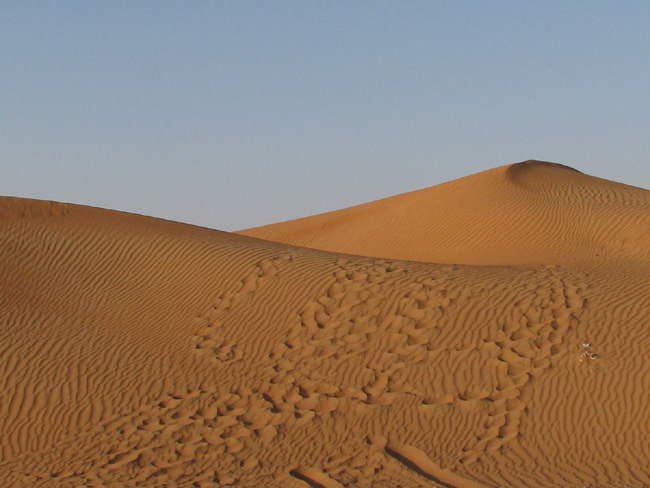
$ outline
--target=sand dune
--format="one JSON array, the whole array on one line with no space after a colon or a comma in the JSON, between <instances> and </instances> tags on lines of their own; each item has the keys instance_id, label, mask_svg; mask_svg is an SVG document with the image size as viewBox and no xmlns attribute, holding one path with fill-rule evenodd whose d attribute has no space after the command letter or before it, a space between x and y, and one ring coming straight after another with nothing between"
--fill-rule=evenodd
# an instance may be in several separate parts
<instances>
[{"instance_id":1,"label":"sand dune","mask_svg":"<svg viewBox=\"0 0 650 488\"><path fill-rule=\"evenodd\" d=\"M436 187L350 209L246 232L252 235L326 249L322 251L107 210L14 198L0 198L0 486L59 487L429 487L638 487L650 485L647 457L650 451L648 298L650 291L647 236L650 192L594 178L559 166L530 162L496 169Z\"/></svg>"},{"instance_id":2,"label":"sand dune","mask_svg":"<svg viewBox=\"0 0 650 488\"><path fill-rule=\"evenodd\" d=\"M497 168L433 187L329 213L241 231L244 235L323 250L377 257L442 263L503 265L522 264L583 264L624 259L650 260L650 193L645 190L589 176L568 167L546 162L528 161L521 163Z\"/></svg>"}]
</instances>

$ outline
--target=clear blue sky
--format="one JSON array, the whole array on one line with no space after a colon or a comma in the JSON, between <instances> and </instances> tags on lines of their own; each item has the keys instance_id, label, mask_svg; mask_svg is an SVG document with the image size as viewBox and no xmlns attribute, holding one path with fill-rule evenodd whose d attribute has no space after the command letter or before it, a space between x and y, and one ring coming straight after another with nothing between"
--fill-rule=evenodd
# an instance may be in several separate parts
<instances>
[{"instance_id":1,"label":"clear blue sky","mask_svg":"<svg viewBox=\"0 0 650 488\"><path fill-rule=\"evenodd\" d=\"M332 210L430 186L493 167L529 159L560 162L593 175L650 189L650 1L318 1L142 2L130 1L0 1L0 194L70 202L140 213L225 230L234 230Z\"/></svg>"}]
</instances>

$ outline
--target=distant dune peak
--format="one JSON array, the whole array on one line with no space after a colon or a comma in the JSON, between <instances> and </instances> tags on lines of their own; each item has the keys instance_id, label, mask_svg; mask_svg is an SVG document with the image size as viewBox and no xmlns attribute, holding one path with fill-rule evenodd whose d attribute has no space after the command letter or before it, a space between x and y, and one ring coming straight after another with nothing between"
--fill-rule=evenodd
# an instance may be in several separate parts
<instances>
[{"instance_id":1,"label":"distant dune peak","mask_svg":"<svg viewBox=\"0 0 650 488\"><path fill-rule=\"evenodd\" d=\"M267 240L322 250L374 257L439 263L487 265L594 264L613 260L637 258L646 255L645 235L650 233L650 192L588 175L566 165L545 161L530 160L495 168L435 186L332 212L242 231L239 233Z\"/></svg>"},{"instance_id":2,"label":"distant dune peak","mask_svg":"<svg viewBox=\"0 0 650 488\"><path fill-rule=\"evenodd\" d=\"M509 166L506 171L509 172L523 171L531 169L543 167L546 168L552 168L560 170L568 170L576 172L583 174L582 172L570 166L558 163L545 161L535 160L527 160L522 162L516 163Z\"/></svg>"},{"instance_id":3,"label":"distant dune peak","mask_svg":"<svg viewBox=\"0 0 650 488\"><path fill-rule=\"evenodd\" d=\"M576 177L580 175L588 176L572 167L558 163L533 160L527 160L506 167L504 175L507 181L518 183L523 182L532 182L536 180L553 181L560 183L572 181Z\"/></svg>"}]
</instances>

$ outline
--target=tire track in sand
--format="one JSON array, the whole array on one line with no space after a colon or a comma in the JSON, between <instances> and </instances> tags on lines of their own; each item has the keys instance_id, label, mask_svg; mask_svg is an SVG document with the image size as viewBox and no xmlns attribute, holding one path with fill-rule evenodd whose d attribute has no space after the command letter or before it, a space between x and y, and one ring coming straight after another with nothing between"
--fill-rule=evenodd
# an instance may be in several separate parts
<instances>
[{"instance_id":1,"label":"tire track in sand","mask_svg":"<svg viewBox=\"0 0 650 488\"><path fill-rule=\"evenodd\" d=\"M533 381L551 366L551 357L564 351L562 344L565 335L580 318L584 307L586 286L582 284L576 285L552 273L547 276L550 288L545 284L536 288L532 295L515 302L510 316L500 320L505 337L501 340L486 344L486 347L498 347L498 385L495 391L484 397L492 404L484 427L484 431L466 450L460 462L468 464L498 450L519 435L519 427L530 397L528 388Z\"/></svg>"},{"instance_id":2,"label":"tire track in sand","mask_svg":"<svg viewBox=\"0 0 650 488\"><path fill-rule=\"evenodd\" d=\"M455 329L448 316L478 321L477 312L467 311L470 298L476 291L457 283L447 272L435 277L409 277L407 268L389 261L376 261L368 266L340 261L331 283L324 295L302 309L299 322L289 333L286 341L270 354L278 374L272 381L274 394L267 396L278 410L287 409L304 418L314 418L314 411L307 406L317 403L316 396L329 397L334 409L338 400L362 402L367 405L390 407L399 395L423 395L423 385L403 373L409 365L419 364L423 367L436 362L445 350L461 354L474 350L482 355L485 368L494 374L487 382L470 379L457 383L455 388L443 387L423 397L423 405L452 404L461 410L475 407L479 401L488 406L486 415L476 438L468 443L460 454L459 463L468 465L499 450L519 435L522 418L525 414L529 387L551 364L551 357L564 351L562 343L567 331L581 316L586 285L570 283L549 267L534 285L516 289L493 305L497 308L505 308L507 313L480 317L483 328L475 337L455 337L448 334ZM336 363L347 362L346 376L337 382L332 381L337 375L328 373L328 366L336 372ZM392 298L386 290L400 286L407 280L411 280L402 294ZM315 360L322 366L306 368ZM503 290L497 287L491 293L501 294Z\"/></svg>"},{"instance_id":3,"label":"tire track in sand","mask_svg":"<svg viewBox=\"0 0 650 488\"><path fill-rule=\"evenodd\" d=\"M242 348L226 336L222 329L228 313L243 300L250 299L261 284L270 277L277 275L279 271L278 266L292 260L291 255L285 254L278 257L262 260L253 266L250 272L236 284L233 289L223 293L217 298L212 308L197 318L203 328L192 336L194 347L198 353L206 355L213 361L217 363L228 363L241 360L244 353Z\"/></svg>"},{"instance_id":4,"label":"tire track in sand","mask_svg":"<svg viewBox=\"0 0 650 488\"><path fill-rule=\"evenodd\" d=\"M91 456L73 463L56 460L58 452L68 447L61 443L39 463L14 470L25 473L34 486L46 486L55 478L72 486L100 486L118 483L124 486L152 486L196 483L200 486L255 486L264 475L270 480L280 474L264 462L281 446L282 432L304 430L355 404L366 420L365 434L381 433L390 438L387 449L373 450L374 445L323 464L307 454L285 472L293 481L314 486L361 486L360 480L386 479L389 462L397 459L404 470L403 486L415 486L419 478L456 487L473 486L458 464L437 465L426 444L385 431L378 412L392 413L391 409L401 398L421 398L423 410L449 404L460 410L481 402L490 406L476 437L459 456L459 463L469 465L480 458L491 455L517 436L527 400L526 388L550 366L550 357L563 352L562 339L582 310L584 286L571 284L548 270L531 289L517 285L502 298L503 278L496 287L480 290L454 277L454 267L444 267L435 275L413 273L406 264L387 261L361 262L340 258L323 295L303 305L294 324L247 384L257 383L257 389L244 386L233 390L213 384L190 391L165 395L128 416L104 424L87 436L84 443ZM220 365L244 360L243 347L230 341L224 332L230 313L246 302L291 259L285 255L256 263L246 275L229 290L219 295L211 309L198 317L200 329L192 337L193 351ZM488 381L460 378L451 383L441 376L455 369L439 366L451 351L462 361L468 351L481 353L479 365L497 374ZM499 314L476 312L472 297L480 293L492 298ZM458 321L476 321L476 326L458 336ZM428 371L436 381L419 374Z\"/></svg>"},{"instance_id":5,"label":"tire track in sand","mask_svg":"<svg viewBox=\"0 0 650 488\"><path fill-rule=\"evenodd\" d=\"M250 451L260 451L260 445L267 443L277 434L276 426L286 420L285 416L271 413L273 407L262 395L247 388L239 388L234 391L219 391L211 382L198 389L162 395L156 402L141 407L131 414L119 416L60 442L41 454L40 459L35 462L25 455L3 466L18 479L36 486L47 485L53 481L69 483L73 486L102 486L106 483L120 483L125 486L156 485L172 480L177 481L203 479L205 486L225 486L242 481L232 473L244 475L258 464L257 458L249 456ZM231 289L221 294L210 309L196 318L203 328L191 336L196 352L219 364L233 363L243 358L243 349L227 338L222 329L226 317L233 308L252 298L259 286L278 273L281 266L291 261L289 253L261 260ZM87 456L72 463L61 455L83 438Z\"/></svg>"}]
</instances>

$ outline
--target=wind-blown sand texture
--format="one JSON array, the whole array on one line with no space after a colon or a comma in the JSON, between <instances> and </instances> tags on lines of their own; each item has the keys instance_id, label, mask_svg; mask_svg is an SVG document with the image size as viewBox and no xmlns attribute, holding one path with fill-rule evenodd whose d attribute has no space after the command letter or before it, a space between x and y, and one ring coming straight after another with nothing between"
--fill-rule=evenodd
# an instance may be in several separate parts
<instances>
[{"instance_id":1,"label":"wind-blown sand texture","mask_svg":"<svg viewBox=\"0 0 650 488\"><path fill-rule=\"evenodd\" d=\"M495 265L542 264L588 265L598 262L635 258L650 261L650 192L586 175L568 167L546 162L528 161L490 170L433 187L337 211L287 222L241 231L245 235L323 250L370 256L441 263Z\"/></svg>"},{"instance_id":2,"label":"wind-blown sand texture","mask_svg":"<svg viewBox=\"0 0 650 488\"><path fill-rule=\"evenodd\" d=\"M198 487L221 486L309 488L358 487L638 487L650 484L650 360L650 279L650 191L602 180L550 163L528 162L499 168L428 189L332 213L247 231L260 239L107 210L14 198L0 198L0 487ZM307 249L272 240L324 249Z\"/></svg>"}]
</instances>

